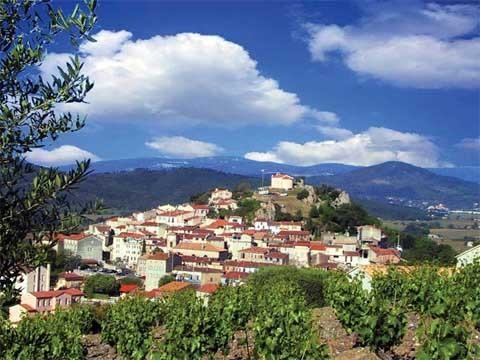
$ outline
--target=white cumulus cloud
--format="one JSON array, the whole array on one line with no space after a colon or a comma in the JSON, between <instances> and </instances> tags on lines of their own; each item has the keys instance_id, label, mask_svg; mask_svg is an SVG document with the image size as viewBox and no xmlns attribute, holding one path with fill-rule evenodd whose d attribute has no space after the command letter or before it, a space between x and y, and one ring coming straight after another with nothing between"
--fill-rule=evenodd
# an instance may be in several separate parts
<instances>
[{"instance_id":1,"label":"white cumulus cloud","mask_svg":"<svg viewBox=\"0 0 480 360\"><path fill-rule=\"evenodd\" d=\"M90 159L93 161L97 161L101 158L92 153L72 145L62 145L55 149L49 150L42 148L35 148L26 154L26 160L34 164L44 166L58 166L71 164L81 160Z\"/></svg>"},{"instance_id":2,"label":"white cumulus cloud","mask_svg":"<svg viewBox=\"0 0 480 360\"><path fill-rule=\"evenodd\" d=\"M478 21L479 12L478 7L471 5L448 5L428 4L415 7L403 6L397 2L398 9L387 4L373 8L359 25L345 26L318 24L306 24L309 35L308 45L313 60L321 62L328 60L333 54L339 54L347 67L359 74L370 76L400 86L422 88L476 88L480 86L480 37L474 36Z\"/></svg>"},{"instance_id":3,"label":"white cumulus cloud","mask_svg":"<svg viewBox=\"0 0 480 360\"><path fill-rule=\"evenodd\" d=\"M193 33L183 33L171 36L156 36L146 39L134 39L129 31L102 31L93 36L97 42L81 44L80 56L84 64L84 70L95 82L94 88L88 95L85 104L69 104L66 108L91 115L93 119L113 121L124 120L138 122L148 120L161 125L203 124L232 127L248 124L273 124L288 125L305 118L314 118L330 124L338 119L334 113L321 111L302 104L298 96L294 93L283 90L276 80L263 76L257 68L257 63L242 46L218 36ZM41 68L43 75L55 73L57 65L62 64L68 59L69 54L53 54L48 54Z\"/></svg>"},{"instance_id":4,"label":"white cumulus cloud","mask_svg":"<svg viewBox=\"0 0 480 360\"><path fill-rule=\"evenodd\" d=\"M158 137L146 143L146 146L158 151L163 155L182 158L186 158L205 157L217 155L223 151L223 149L215 144L191 139L180 136L174 136L172 137Z\"/></svg>"},{"instance_id":5,"label":"white cumulus cloud","mask_svg":"<svg viewBox=\"0 0 480 360\"><path fill-rule=\"evenodd\" d=\"M414 133L401 132L390 129L378 127L372 127L367 130L339 140L311 141L302 144L288 141L280 141L271 151L261 152L250 152L245 154L245 158L257 161L270 161L298 165L312 165L322 163L339 163L366 166L389 161L400 161L423 167L436 167L449 165L439 160L439 150L433 142L424 136Z\"/></svg>"}]
</instances>

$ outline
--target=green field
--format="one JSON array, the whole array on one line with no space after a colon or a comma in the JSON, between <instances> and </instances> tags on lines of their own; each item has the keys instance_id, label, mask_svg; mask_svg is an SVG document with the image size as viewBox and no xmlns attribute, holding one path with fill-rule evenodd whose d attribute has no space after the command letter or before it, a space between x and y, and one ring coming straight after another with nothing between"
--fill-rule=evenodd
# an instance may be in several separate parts
<instances>
[{"instance_id":1,"label":"green field","mask_svg":"<svg viewBox=\"0 0 480 360\"><path fill-rule=\"evenodd\" d=\"M475 221L468 219L438 219L440 220L419 221L421 222L411 221L385 221L383 222L386 226L400 231L404 230L406 226L412 223L427 223L430 227L430 234L438 235L439 239L432 239L441 244L447 244L453 247L456 251L460 252L466 250L466 242L472 240L480 240L480 229L475 228L476 224Z\"/></svg>"}]
</instances>

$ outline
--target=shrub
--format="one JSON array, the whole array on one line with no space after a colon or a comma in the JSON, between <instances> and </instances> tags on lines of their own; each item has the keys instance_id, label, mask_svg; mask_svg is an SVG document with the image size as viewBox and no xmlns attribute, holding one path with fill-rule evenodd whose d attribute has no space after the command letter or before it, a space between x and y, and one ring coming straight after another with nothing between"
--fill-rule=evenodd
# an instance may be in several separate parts
<instances>
[{"instance_id":1,"label":"shrub","mask_svg":"<svg viewBox=\"0 0 480 360\"><path fill-rule=\"evenodd\" d=\"M118 295L119 293L120 284L116 281L115 276L109 275L95 274L95 275L88 277L85 282L84 290L87 296L91 297L95 293L104 294L112 296Z\"/></svg>"},{"instance_id":2,"label":"shrub","mask_svg":"<svg viewBox=\"0 0 480 360\"><path fill-rule=\"evenodd\" d=\"M116 346L117 351L123 355L126 359L144 359L150 350L153 340L151 332L154 326L160 325L163 321L163 315L164 315L162 303L141 297L127 297L109 308L102 323L102 337L103 341Z\"/></svg>"},{"instance_id":3,"label":"shrub","mask_svg":"<svg viewBox=\"0 0 480 360\"><path fill-rule=\"evenodd\" d=\"M298 200L302 200L308 198L309 194L309 193L306 189L302 189L301 191L297 193L297 196L296 196Z\"/></svg>"}]
</instances>

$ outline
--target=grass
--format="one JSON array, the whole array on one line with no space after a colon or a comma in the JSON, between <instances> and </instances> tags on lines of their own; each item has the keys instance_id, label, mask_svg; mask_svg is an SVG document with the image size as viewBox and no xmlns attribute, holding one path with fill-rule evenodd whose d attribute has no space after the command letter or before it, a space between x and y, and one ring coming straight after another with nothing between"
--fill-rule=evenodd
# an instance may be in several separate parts
<instances>
[{"instance_id":1,"label":"grass","mask_svg":"<svg viewBox=\"0 0 480 360\"><path fill-rule=\"evenodd\" d=\"M107 300L111 297L109 295L105 294L98 293L94 293L88 298L95 299L103 300Z\"/></svg>"}]
</instances>

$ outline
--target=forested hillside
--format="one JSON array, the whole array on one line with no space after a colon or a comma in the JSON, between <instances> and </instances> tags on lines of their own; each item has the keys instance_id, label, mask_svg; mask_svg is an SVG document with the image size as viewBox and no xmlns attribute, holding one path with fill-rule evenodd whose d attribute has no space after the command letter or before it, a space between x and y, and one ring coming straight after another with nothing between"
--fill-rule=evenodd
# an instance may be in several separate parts
<instances>
[{"instance_id":1,"label":"forested hillside","mask_svg":"<svg viewBox=\"0 0 480 360\"><path fill-rule=\"evenodd\" d=\"M155 207L162 203L179 203L188 201L191 195L209 190L216 187L225 187L233 189L240 183L247 182L256 187L261 180L240 175L229 174L207 169L180 168L178 169L155 171L142 169L126 172L92 174L82 183L72 197L77 202L88 200L102 199L107 207L127 211L133 211L147 209Z\"/></svg>"}]
</instances>

